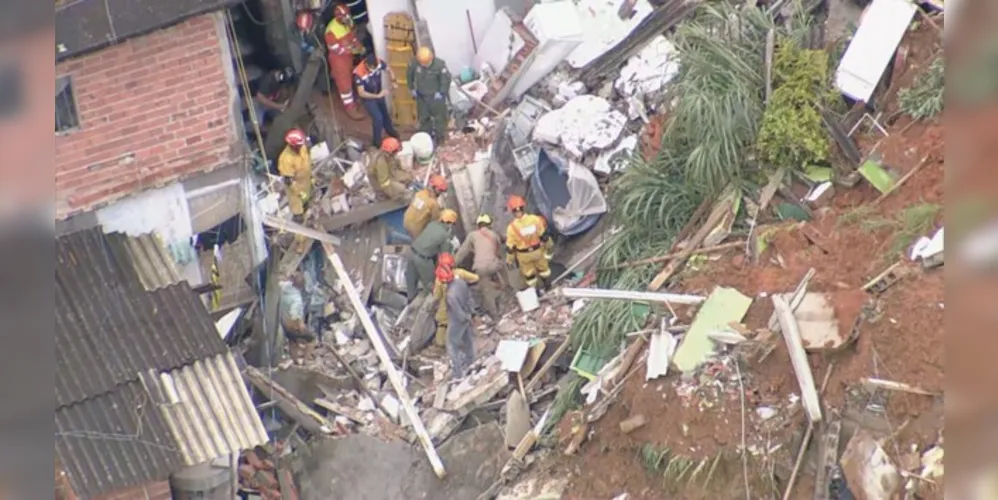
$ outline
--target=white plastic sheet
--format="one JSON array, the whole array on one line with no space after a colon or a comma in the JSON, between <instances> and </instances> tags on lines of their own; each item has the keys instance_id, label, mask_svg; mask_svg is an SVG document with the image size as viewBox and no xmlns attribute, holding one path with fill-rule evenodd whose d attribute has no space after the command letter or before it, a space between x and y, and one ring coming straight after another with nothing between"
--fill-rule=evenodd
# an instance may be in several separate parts
<instances>
[{"instance_id":1,"label":"white plastic sheet","mask_svg":"<svg viewBox=\"0 0 998 500\"><path fill-rule=\"evenodd\" d=\"M569 162L567 188L570 195L569 202L563 207L555 208L553 212L554 225L561 231L571 227L584 217L605 213L608 209L606 200L602 193L594 174L587 168L575 162Z\"/></svg>"},{"instance_id":2,"label":"white plastic sheet","mask_svg":"<svg viewBox=\"0 0 998 500\"><path fill-rule=\"evenodd\" d=\"M663 36L659 36L637 54L631 57L621 70L620 75L614 83L614 87L617 91L626 96L644 96L661 90L678 73L679 65L678 52L674 45Z\"/></svg>"},{"instance_id":3,"label":"white plastic sheet","mask_svg":"<svg viewBox=\"0 0 998 500\"><path fill-rule=\"evenodd\" d=\"M578 159L591 150L602 150L612 145L619 137L627 122L626 116L614 109L606 99L591 95L581 95L567 102L563 107L546 114L539 119L533 131L534 140L562 146L569 153Z\"/></svg>"}]
</instances>

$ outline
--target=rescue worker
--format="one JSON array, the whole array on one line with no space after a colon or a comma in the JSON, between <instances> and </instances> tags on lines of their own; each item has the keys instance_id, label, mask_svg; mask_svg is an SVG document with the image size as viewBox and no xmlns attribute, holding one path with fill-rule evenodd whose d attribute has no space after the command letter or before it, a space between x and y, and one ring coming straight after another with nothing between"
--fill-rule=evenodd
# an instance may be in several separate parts
<instances>
[{"instance_id":1,"label":"rescue worker","mask_svg":"<svg viewBox=\"0 0 998 500\"><path fill-rule=\"evenodd\" d=\"M479 278L476 274L460 268L456 268L454 256L447 251L438 255L437 266L435 273L435 281L432 294L437 303L437 309L435 314L436 328L434 344L442 347L446 345L448 318L446 297L448 285L456 275L470 284L478 283Z\"/></svg>"},{"instance_id":2,"label":"rescue worker","mask_svg":"<svg viewBox=\"0 0 998 500\"><path fill-rule=\"evenodd\" d=\"M368 53L364 61L360 62L353 71L353 81L357 88L358 95L364 107L371 118L373 145L379 148L382 144L383 133L398 140L399 135L394 126L387 105L386 99L392 89L397 88L396 77L392 70L372 52ZM389 76L391 85L386 89L383 80L385 72Z\"/></svg>"},{"instance_id":3,"label":"rescue worker","mask_svg":"<svg viewBox=\"0 0 998 500\"><path fill-rule=\"evenodd\" d=\"M500 288L499 281L500 273L503 269L501 237L491 228L493 222L491 216L487 214L480 214L477 219L477 229L466 236L455 257L457 262L463 262L471 253L473 257L472 270L480 279L479 286L483 299L481 303L493 321L499 320L498 303Z\"/></svg>"},{"instance_id":4,"label":"rescue worker","mask_svg":"<svg viewBox=\"0 0 998 500\"><path fill-rule=\"evenodd\" d=\"M474 360L475 353L473 335L473 321L474 307L468 281L454 274L451 282L447 285L446 300L448 321L447 332L447 350L452 364L451 379L457 379L464 376L468 368Z\"/></svg>"},{"instance_id":5,"label":"rescue worker","mask_svg":"<svg viewBox=\"0 0 998 500\"><path fill-rule=\"evenodd\" d=\"M295 221L300 223L304 221L304 213L312 192L312 167L309 150L306 144L306 135L301 129L293 128L286 133L285 138L286 146L279 156L277 162L278 171L287 186L288 203Z\"/></svg>"},{"instance_id":6,"label":"rescue worker","mask_svg":"<svg viewBox=\"0 0 998 500\"><path fill-rule=\"evenodd\" d=\"M446 138L449 118L448 113L447 97L451 86L451 76L444 61L435 57L431 49L427 47L420 47L417 51L415 60L410 61L407 71L407 84L410 91L417 104L417 112L419 124L419 130L430 134L437 146L442 145Z\"/></svg>"},{"instance_id":7,"label":"rescue worker","mask_svg":"<svg viewBox=\"0 0 998 500\"><path fill-rule=\"evenodd\" d=\"M354 98L352 73L354 55L363 53L363 47L357 38L353 28L353 24L348 7L342 3L334 6L334 17L327 25L324 35L327 51L327 60L331 78L338 90L342 102L347 112L353 118L358 120L361 116L357 109L357 104Z\"/></svg>"},{"instance_id":8,"label":"rescue worker","mask_svg":"<svg viewBox=\"0 0 998 500\"><path fill-rule=\"evenodd\" d=\"M507 227L506 243L507 247L507 254L506 261L508 265L516 264L520 274L527 286L537 288L550 277L551 273L549 266L550 252L553 247L553 241L547 230L546 220L538 215L526 213L526 201L521 196L513 195L507 200L507 207L513 214L514 218Z\"/></svg>"},{"instance_id":9,"label":"rescue worker","mask_svg":"<svg viewBox=\"0 0 998 500\"><path fill-rule=\"evenodd\" d=\"M406 287L407 299L411 303L418 294L420 284L425 285L430 292L434 279L435 266L438 254L452 251L451 242L453 227L457 220L457 212L445 208L441 213L439 219L430 223L419 237L415 239L411 245L407 258L406 275Z\"/></svg>"},{"instance_id":10,"label":"rescue worker","mask_svg":"<svg viewBox=\"0 0 998 500\"><path fill-rule=\"evenodd\" d=\"M441 208L438 202L438 197L447 191L448 187L446 180L442 175L434 174L428 178L428 187L417 192L413 198L404 214L403 225L413 240L417 239L430 222L440 217Z\"/></svg>"},{"instance_id":11,"label":"rescue worker","mask_svg":"<svg viewBox=\"0 0 998 500\"><path fill-rule=\"evenodd\" d=\"M299 272L295 272L287 280L283 280L280 284L281 293L279 302L280 320L285 335L288 341L289 352L294 363L301 365L310 357L314 348L315 334L308 329L305 321L303 292L305 284L304 275Z\"/></svg>"},{"instance_id":12,"label":"rescue worker","mask_svg":"<svg viewBox=\"0 0 998 500\"><path fill-rule=\"evenodd\" d=\"M293 68L287 67L269 72L259 79L253 93L253 101L257 122L261 127L265 125L269 119L277 113L283 112L287 107L288 103L287 99L281 100L283 87L293 82L295 74Z\"/></svg>"},{"instance_id":13,"label":"rescue worker","mask_svg":"<svg viewBox=\"0 0 998 500\"><path fill-rule=\"evenodd\" d=\"M412 175L402 167L396 155L401 149L401 143L395 137L387 137L382 141L380 149L371 149L367 155L367 175L371 186L378 195L397 201L405 201L409 193L407 185L412 182Z\"/></svg>"}]
</instances>

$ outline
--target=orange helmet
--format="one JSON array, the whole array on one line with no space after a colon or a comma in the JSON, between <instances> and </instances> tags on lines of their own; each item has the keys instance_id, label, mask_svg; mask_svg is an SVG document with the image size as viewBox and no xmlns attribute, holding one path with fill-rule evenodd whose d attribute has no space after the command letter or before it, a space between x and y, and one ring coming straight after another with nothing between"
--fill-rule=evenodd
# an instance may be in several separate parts
<instances>
[{"instance_id":1,"label":"orange helmet","mask_svg":"<svg viewBox=\"0 0 998 500\"><path fill-rule=\"evenodd\" d=\"M450 268L454 267L456 262L454 257L451 253L447 252L443 252L438 255L437 260L438 266L446 267Z\"/></svg>"},{"instance_id":2,"label":"orange helmet","mask_svg":"<svg viewBox=\"0 0 998 500\"><path fill-rule=\"evenodd\" d=\"M287 132L285 136L285 140L287 144L295 147L304 146L306 138L305 134L301 129L293 128Z\"/></svg>"},{"instance_id":3,"label":"orange helmet","mask_svg":"<svg viewBox=\"0 0 998 500\"><path fill-rule=\"evenodd\" d=\"M524 198L517 195L513 195L508 198L507 205L508 210L512 211L525 209L526 205L526 202Z\"/></svg>"},{"instance_id":4,"label":"orange helmet","mask_svg":"<svg viewBox=\"0 0 998 500\"><path fill-rule=\"evenodd\" d=\"M402 149L400 141L396 138L392 137L386 137L381 144L381 149L386 152L390 153L394 153L399 151Z\"/></svg>"},{"instance_id":5,"label":"orange helmet","mask_svg":"<svg viewBox=\"0 0 998 500\"><path fill-rule=\"evenodd\" d=\"M350 12L348 7L344 4L337 4L334 8L334 17L338 18L345 17L350 17Z\"/></svg>"},{"instance_id":6,"label":"orange helmet","mask_svg":"<svg viewBox=\"0 0 998 500\"><path fill-rule=\"evenodd\" d=\"M437 191L442 193L447 191L448 187L446 179L442 176L438 174L434 174L430 176L428 183L432 187Z\"/></svg>"},{"instance_id":7,"label":"orange helmet","mask_svg":"<svg viewBox=\"0 0 998 500\"><path fill-rule=\"evenodd\" d=\"M296 20L296 25L300 31L304 32L308 32L312 29L314 21L313 16L309 12L304 11L297 13Z\"/></svg>"},{"instance_id":8,"label":"orange helmet","mask_svg":"<svg viewBox=\"0 0 998 500\"><path fill-rule=\"evenodd\" d=\"M435 271L435 275L436 279L442 282L447 283L451 282L454 278L454 274L451 268L446 267L442 266L438 266Z\"/></svg>"}]
</instances>

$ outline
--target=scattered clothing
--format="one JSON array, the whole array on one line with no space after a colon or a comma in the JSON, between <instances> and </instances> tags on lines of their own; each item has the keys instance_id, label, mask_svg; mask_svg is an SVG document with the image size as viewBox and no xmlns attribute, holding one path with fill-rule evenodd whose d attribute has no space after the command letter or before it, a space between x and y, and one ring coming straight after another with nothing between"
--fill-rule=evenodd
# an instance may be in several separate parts
<instances>
[{"instance_id":1,"label":"scattered clothing","mask_svg":"<svg viewBox=\"0 0 998 500\"><path fill-rule=\"evenodd\" d=\"M418 191L414 196L403 216L403 226L409 234L414 241L419 237L430 222L439 219L442 210L435 194L429 188Z\"/></svg>"}]
</instances>

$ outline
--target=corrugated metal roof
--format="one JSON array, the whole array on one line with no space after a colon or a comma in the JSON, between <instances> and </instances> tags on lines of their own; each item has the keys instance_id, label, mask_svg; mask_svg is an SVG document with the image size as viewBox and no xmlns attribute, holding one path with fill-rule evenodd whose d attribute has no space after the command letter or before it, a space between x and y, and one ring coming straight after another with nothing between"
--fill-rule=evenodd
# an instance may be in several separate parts
<instances>
[{"instance_id":1,"label":"corrugated metal roof","mask_svg":"<svg viewBox=\"0 0 998 500\"><path fill-rule=\"evenodd\" d=\"M55 415L56 438L55 443L56 456L66 471L73 490L84 498L151 480L165 479L173 471L183 466L182 457L170 432L165 419L139 381L132 381L117 387L114 391L91 398L79 403L59 408Z\"/></svg>"},{"instance_id":2,"label":"corrugated metal roof","mask_svg":"<svg viewBox=\"0 0 998 500\"><path fill-rule=\"evenodd\" d=\"M106 236L113 252L128 260L137 273L141 282L146 290L154 290L178 283L184 280L179 273L173 257L165 245L157 235L150 233L137 236L129 236L122 233L111 233Z\"/></svg>"},{"instance_id":3,"label":"corrugated metal roof","mask_svg":"<svg viewBox=\"0 0 998 500\"><path fill-rule=\"evenodd\" d=\"M337 249L345 267L351 275L355 285L364 287L360 292L362 301L366 302L370 295L371 291L380 285L382 276L383 247L387 240L387 231L383 222L377 218L361 224L335 233L343 242ZM332 284L335 280L335 273L330 265L325 265L327 282Z\"/></svg>"},{"instance_id":4,"label":"corrugated metal roof","mask_svg":"<svg viewBox=\"0 0 998 500\"><path fill-rule=\"evenodd\" d=\"M128 260L116 255L100 228L60 237L56 243L56 310L57 352L56 403L61 406L106 392L113 386L135 378L136 374L149 369L168 370L189 364L196 360L228 352L227 347L219 337L204 305L185 282L153 291L146 291L137 272Z\"/></svg>"},{"instance_id":5,"label":"corrugated metal roof","mask_svg":"<svg viewBox=\"0 0 998 500\"><path fill-rule=\"evenodd\" d=\"M267 442L265 431L231 353L219 337L207 310L186 282L147 291L131 258L135 250L96 229L60 237L56 244L56 450L75 492L86 497L151 480L162 480L181 467L194 465Z\"/></svg>"},{"instance_id":6,"label":"corrugated metal roof","mask_svg":"<svg viewBox=\"0 0 998 500\"><path fill-rule=\"evenodd\" d=\"M174 435L185 465L199 464L220 456L224 456L268 442L268 436L250 398L238 368L231 353L226 353L165 373L148 372L143 375L148 390L164 403L161 407L168 426Z\"/></svg>"}]
</instances>

